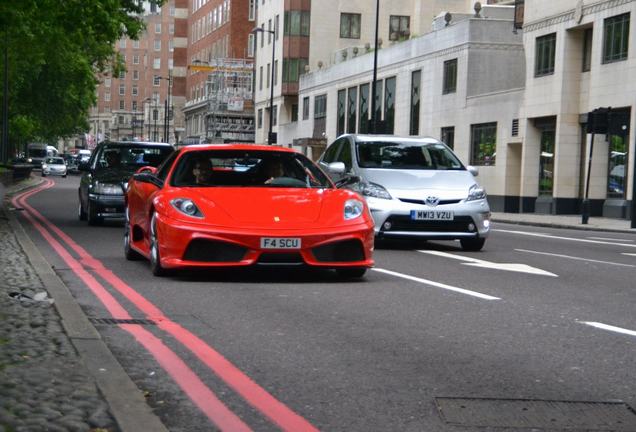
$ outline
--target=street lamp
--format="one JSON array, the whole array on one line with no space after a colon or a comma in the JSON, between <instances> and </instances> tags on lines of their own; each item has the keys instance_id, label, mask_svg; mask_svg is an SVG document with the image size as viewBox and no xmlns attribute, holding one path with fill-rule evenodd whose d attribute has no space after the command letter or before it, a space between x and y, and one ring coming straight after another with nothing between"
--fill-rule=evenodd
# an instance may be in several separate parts
<instances>
[{"instance_id":1,"label":"street lamp","mask_svg":"<svg viewBox=\"0 0 636 432\"><path fill-rule=\"evenodd\" d=\"M168 82L168 90L167 97L165 101L164 112L164 141L169 143L169 120L170 122L169 113L169 108L171 105L171 90L173 77L170 70L167 78L160 76L157 78L169 81Z\"/></svg>"},{"instance_id":2,"label":"street lamp","mask_svg":"<svg viewBox=\"0 0 636 432\"><path fill-rule=\"evenodd\" d=\"M379 15L379 0L376 0L376 9L375 32L374 57L373 77L372 82L371 109L372 113L371 130L372 133L378 133L378 122L376 110L377 76L378 48Z\"/></svg>"},{"instance_id":3,"label":"street lamp","mask_svg":"<svg viewBox=\"0 0 636 432\"><path fill-rule=\"evenodd\" d=\"M276 137L273 131L273 119L274 111L273 104L274 90L275 70L274 66L275 62L275 46L276 42L275 35L276 34L275 30L266 30L261 27L255 27L251 32L255 34L260 32L263 33L267 32L274 35L272 43L272 53L271 74L270 97L269 121L268 140L268 144L273 144L277 142ZM257 40L256 35L254 43L256 44Z\"/></svg>"}]
</instances>

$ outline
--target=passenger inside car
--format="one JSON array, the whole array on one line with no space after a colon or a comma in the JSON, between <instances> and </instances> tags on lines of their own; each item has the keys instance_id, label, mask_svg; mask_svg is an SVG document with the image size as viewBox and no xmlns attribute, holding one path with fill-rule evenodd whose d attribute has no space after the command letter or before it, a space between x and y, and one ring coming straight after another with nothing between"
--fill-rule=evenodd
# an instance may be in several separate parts
<instances>
[{"instance_id":1,"label":"passenger inside car","mask_svg":"<svg viewBox=\"0 0 636 432\"><path fill-rule=\"evenodd\" d=\"M210 185L212 182L212 164L208 158L200 158L195 160L193 165L192 172L194 179L194 183L197 185Z\"/></svg>"}]
</instances>

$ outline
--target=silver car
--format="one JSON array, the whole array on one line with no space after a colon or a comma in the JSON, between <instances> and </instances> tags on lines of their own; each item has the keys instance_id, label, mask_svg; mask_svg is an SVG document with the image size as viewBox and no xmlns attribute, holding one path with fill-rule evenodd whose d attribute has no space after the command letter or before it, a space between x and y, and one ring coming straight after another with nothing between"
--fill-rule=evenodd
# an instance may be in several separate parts
<instances>
[{"instance_id":1,"label":"silver car","mask_svg":"<svg viewBox=\"0 0 636 432\"><path fill-rule=\"evenodd\" d=\"M365 197L374 218L376 238L412 238L450 240L459 240L464 250L478 251L482 249L490 229L490 210L485 190L476 182L477 168L464 166L456 155L444 143L432 138L405 138L377 135L343 135L329 146L319 160L321 166L339 186L356 190Z\"/></svg>"},{"instance_id":2,"label":"silver car","mask_svg":"<svg viewBox=\"0 0 636 432\"><path fill-rule=\"evenodd\" d=\"M45 159L41 166L42 170L41 173L42 177L46 177L48 175L56 175L64 177L68 176L67 175L67 167L65 162L62 157L50 157Z\"/></svg>"}]
</instances>

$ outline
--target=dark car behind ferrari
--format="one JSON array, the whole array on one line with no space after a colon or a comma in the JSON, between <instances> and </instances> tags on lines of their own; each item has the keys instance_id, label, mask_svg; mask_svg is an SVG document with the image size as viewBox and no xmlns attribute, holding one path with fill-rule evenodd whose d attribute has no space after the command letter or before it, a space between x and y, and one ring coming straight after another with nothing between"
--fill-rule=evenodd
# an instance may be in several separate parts
<instances>
[{"instance_id":1,"label":"dark car behind ferrari","mask_svg":"<svg viewBox=\"0 0 636 432\"><path fill-rule=\"evenodd\" d=\"M80 164L80 169L83 173L78 193L79 197L78 214L80 220L88 220L89 225L96 225L107 219L124 219L124 204L123 186L138 169L144 166L151 166L156 167L174 151L173 147L166 143L138 142L111 142L107 141L99 144L92 154L88 162Z\"/></svg>"}]
</instances>

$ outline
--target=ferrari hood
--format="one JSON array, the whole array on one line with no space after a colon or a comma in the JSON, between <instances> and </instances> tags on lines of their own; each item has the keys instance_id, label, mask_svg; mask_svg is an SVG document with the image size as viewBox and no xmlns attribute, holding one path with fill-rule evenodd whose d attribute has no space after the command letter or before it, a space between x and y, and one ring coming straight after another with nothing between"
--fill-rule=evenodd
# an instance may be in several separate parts
<instances>
[{"instance_id":1,"label":"ferrari hood","mask_svg":"<svg viewBox=\"0 0 636 432\"><path fill-rule=\"evenodd\" d=\"M241 223L262 227L271 226L281 226L278 224L299 224L315 222L319 220L325 198L324 189L265 188L201 188L196 202L201 204L203 214L212 214L215 206L216 211L221 211L234 220Z\"/></svg>"}]
</instances>

